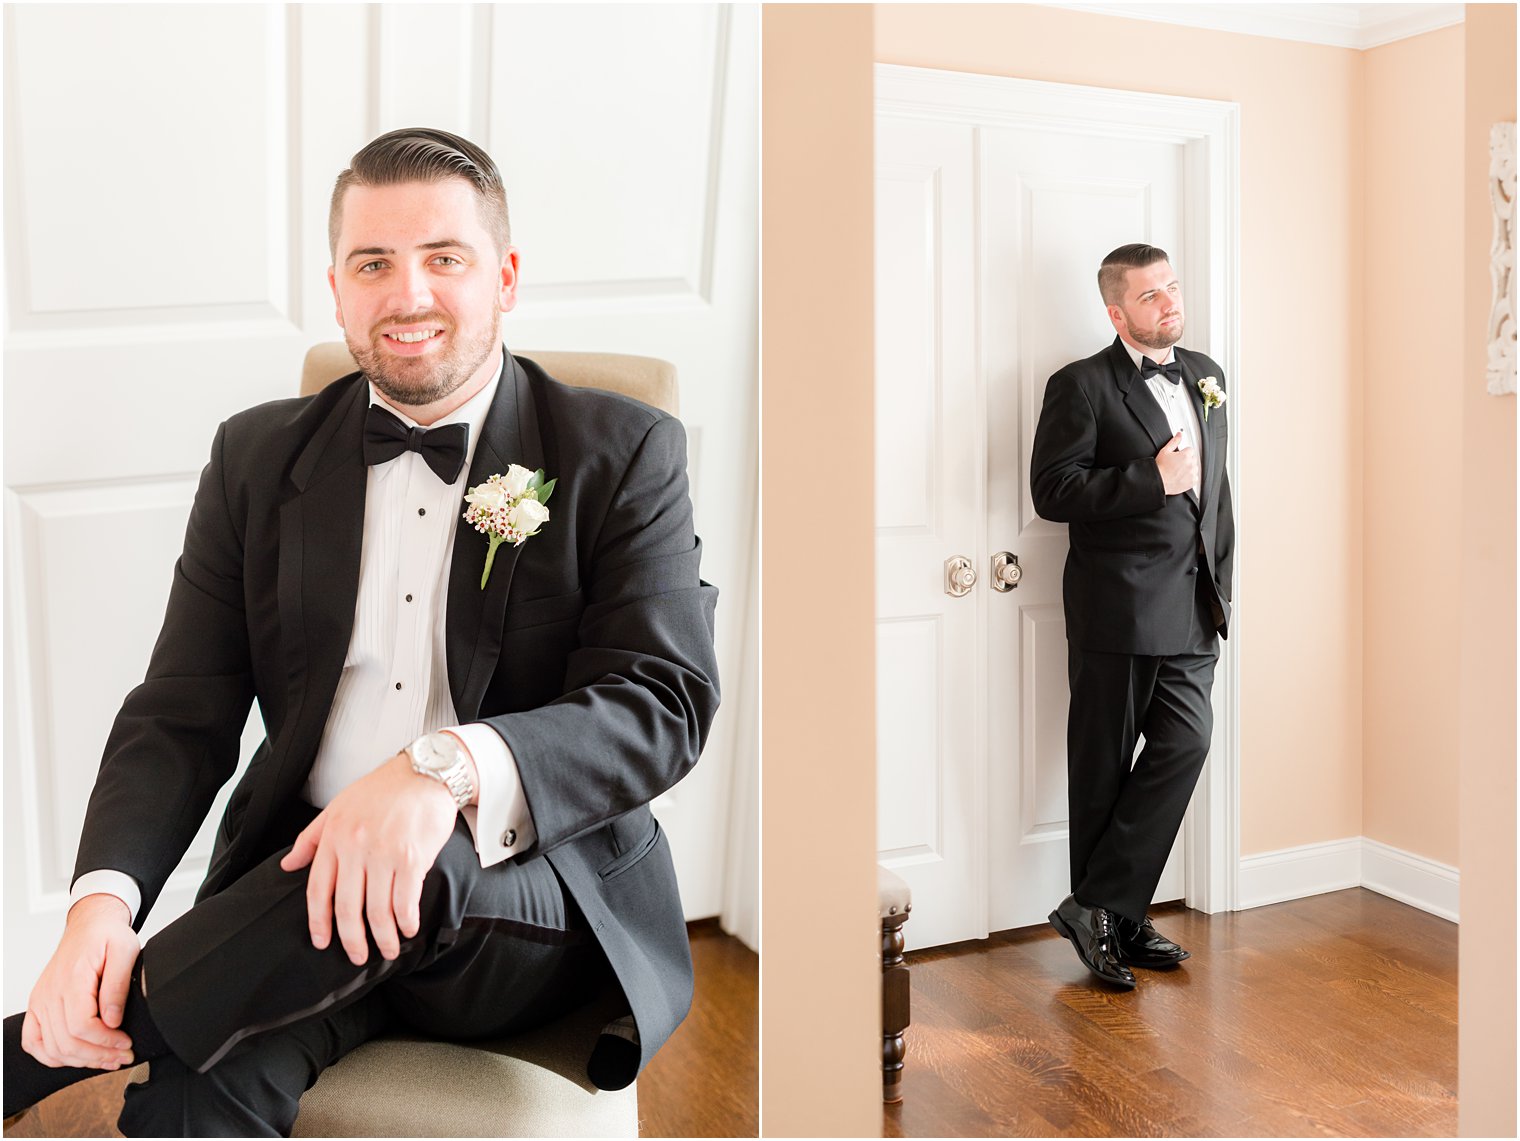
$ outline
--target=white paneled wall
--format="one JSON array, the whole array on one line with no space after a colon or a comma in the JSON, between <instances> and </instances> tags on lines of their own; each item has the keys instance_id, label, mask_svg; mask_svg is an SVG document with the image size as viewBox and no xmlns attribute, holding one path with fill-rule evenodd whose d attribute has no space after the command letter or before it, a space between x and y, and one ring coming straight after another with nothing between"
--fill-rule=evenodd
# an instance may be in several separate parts
<instances>
[{"instance_id":1,"label":"white paneled wall","mask_svg":"<svg viewBox=\"0 0 1520 1141\"><path fill-rule=\"evenodd\" d=\"M374 134L405 125L442 126L483 144L503 168L522 265L521 303L503 323L511 347L622 351L665 357L679 368L705 577L720 586L719 637L725 699L704 763L655 808L671 833L689 917L721 914L752 945L757 943L755 638L758 9L709 5L125 5L12 5L5 10L4 599L5 629L5 1010L17 1010L60 930L83 806L108 728L123 695L140 679L156 632L195 483L217 423L247 405L294 394L301 356L312 343L340 338L327 285L327 202L335 175ZM211 846L209 825L156 909L150 931L187 907ZM245 757L260 736L256 710L245 736Z\"/></svg>"}]
</instances>

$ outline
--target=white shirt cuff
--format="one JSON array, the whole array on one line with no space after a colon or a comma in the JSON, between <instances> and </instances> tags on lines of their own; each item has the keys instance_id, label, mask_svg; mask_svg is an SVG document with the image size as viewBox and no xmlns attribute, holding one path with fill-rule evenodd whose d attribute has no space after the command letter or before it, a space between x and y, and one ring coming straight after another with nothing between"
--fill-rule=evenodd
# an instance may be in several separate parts
<instances>
[{"instance_id":1,"label":"white shirt cuff","mask_svg":"<svg viewBox=\"0 0 1520 1141\"><path fill-rule=\"evenodd\" d=\"M130 911L130 922L135 922L141 903L141 891L134 878L117 870L102 869L84 873L74 883L69 894L70 907L87 895L99 893L112 895L122 900Z\"/></svg>"},{"instance_id":2,"label":"white shirt cuff","mask_svg":"<svg viewBox=\"0 0 1520 1141\"><path fill-rule=\"evenodd\" d=\"M536 842L536 830L529 810L515 758L506 742L489 725L474 723L444 729L460 739L474 760L479 780L477 803L460 810L472 834L482 867L488 867L521 853Z\"/></svg>"}]
</instances>

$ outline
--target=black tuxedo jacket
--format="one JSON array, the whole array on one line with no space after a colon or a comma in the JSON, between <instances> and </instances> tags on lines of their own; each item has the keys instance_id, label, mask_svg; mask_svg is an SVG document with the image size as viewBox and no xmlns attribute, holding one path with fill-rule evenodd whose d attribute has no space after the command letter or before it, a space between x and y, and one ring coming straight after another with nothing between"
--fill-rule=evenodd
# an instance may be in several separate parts
<instances>
[{"instance_id":1,"label":"black tuxedo jacket","mask_svg":"<svg viewBox=\"0 0 1520 1141\"><path fill-rule=\"evenodd\" d=\"M689 948L668 843L646 805L696 763L719 700L712 627L717 591L699 579L700 541L694 536L681 422L636 400L557 383L530 360L508 356L470 468L469 487L515 463L557 478L549 524L521 546L499 548L487 588L479 588L488 542L468 525L458 524L446 603L448 680L459 721L491 724L513 750L539 840L522 858L545 854L579 905L613 967L639 1025L643 1065L689 1010L692 982ZM350 640L357 593L366 483L361 441L369 394L357 372L313 396L272 402L235 415L218 429L194 502L162 629L143 683L128 695L109 738L87 812L76 873L110 867L134 876L143 889L139 926L237 762L250 701L257 699L267 735L229 801L201 895L214 894L278 848L275 823L299 796L318 746Z\"/></svg>"},{"instance_id":2,"label":"black tuxedo jacket","mask_svg":"<svg viewBox=\"0 0 1520 1141\"><path fill-rule=\"evenodd\" d=\"M1068 641L1082 650L1156 656L1182 652L1190 635L1198 573L1205 573L1217 630L1226 637L1231 606L1234 535L1232 504L1225 462L1228 444L1227 404L1212 410L1206 420L1197 380L1211 375L1224 387L1223 369L1206 355L1176 348L1183 380L1197 410L1201 437L1201 492L1167 496L1154 457L1173 435L1165 416L1117 336L1110 348L1060 369L1048 382L1032 451L1030 483L1035 510L1045 519L1069 523L1069 549L1063 584Z\"/></svg>"}]
</instances>

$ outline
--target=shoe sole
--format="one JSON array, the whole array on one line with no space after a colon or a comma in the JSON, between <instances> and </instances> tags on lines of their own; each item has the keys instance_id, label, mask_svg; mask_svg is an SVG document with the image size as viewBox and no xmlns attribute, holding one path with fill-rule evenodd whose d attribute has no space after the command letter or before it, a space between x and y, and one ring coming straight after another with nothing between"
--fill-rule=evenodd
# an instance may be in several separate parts
<instances>
[{"instance_id":1,"label":"shoe sole","mask_svg":"<svg viewBox=\"0 0 1520 1141\"><path fill-rule=\"evenodd\" d=\"M1075 934L1059 916L1058 911L1053 911L1049 914L1048 919L1054 929L1071 943L1078 952L1079 961L1096 977L1102 981L1111 985L1125 989L1134 989L1138 984L1132 980L1127 982L1121 979L1111 979L1092 969L1082 957Z\"/></svg>"}]
</instances>

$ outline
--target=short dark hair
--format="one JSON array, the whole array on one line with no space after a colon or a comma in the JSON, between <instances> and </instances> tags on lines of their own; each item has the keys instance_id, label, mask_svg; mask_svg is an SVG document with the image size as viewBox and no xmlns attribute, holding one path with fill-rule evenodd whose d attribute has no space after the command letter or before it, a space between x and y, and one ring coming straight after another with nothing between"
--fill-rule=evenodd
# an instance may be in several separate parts
<instances>
[{"instance_id":1,"label":"short dark hair","mask_svg":"<svg viewBox=\"0 0 1520 1141\"><path fill-rule=\"evenodd\" d=\"M1143 243L1133 243L1116 248L1105 257L1098 272L1098 285L1105 305L1119 304L1122 298L1127 271L1131 268L1144 268L1161 261L1170 261L1168 254L1161 248Z\"/></svg>"},{"instance_id":2,"label":"short dark hair","mask_svg":"<svg viewBox=\"0 0 1520 1141\"><path fill-rule=\"evenodd\" d=\"M349 186L384 186L410 182L436 182L455 177L468 181L476 192L482 220L503 253L510 243L510 225L505 191L498 169L488 154L467 140L446 131L432 128L406 128L388 132L373 140L353 156L350 167L338 175L331 198L329 216L329 252L335 260L343 198Z\"/></svg>"}]
</instances>

